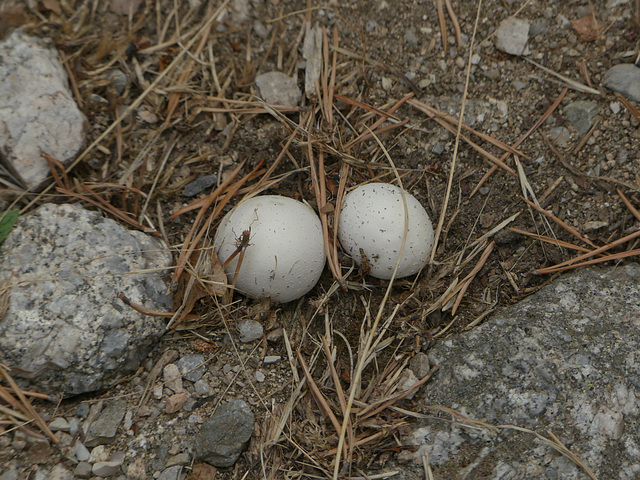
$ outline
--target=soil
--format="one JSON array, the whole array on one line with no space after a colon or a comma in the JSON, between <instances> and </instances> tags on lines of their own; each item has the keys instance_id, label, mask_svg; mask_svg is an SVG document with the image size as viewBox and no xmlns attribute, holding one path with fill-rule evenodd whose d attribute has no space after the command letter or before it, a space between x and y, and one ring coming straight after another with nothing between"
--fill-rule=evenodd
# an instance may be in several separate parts
<instances>
[{"instance_id":1,"label":"soil","mask_svg":"<svg viewBox=\"0 0 640 480\"><path fill-rule=\"evenodd\" d=\"M588 248L564 228L534 211L521 198L527 183L541 206L600 246L630 233L638 223L617 192L619 188L634 206L640 206L640 161L638 143L640 119L612 92L599 85L603 75L611 66L638 58L639 16L633 1L542 1L484 0L480 9L468 87L465 78L478 2L451 0L463 36L458 44L451 17L444 8L446 38L443 46L436 2L367 0L312 2L279 0L230 2L248 9L231 10L218 22L214 22L203 50L187 67L188 58L147 94L145 89L172 63L211 10L208 1L177 2L146 0L131 17L113 14L109 1L54 0L26 2L6 0L0 7L0 35L16 27L54 42L74 79L74 93L88 119L88 144L98 138L127 106L144 94L144 101L69 173L74 180L93 184L111 204L138 217L144 198L107 186L119 183L151 194L147 225L159 230L177 255L198 212L169 217L194 200L180 194L185 185L201 175L216 174L221 182L245 159L239 179L263 161L270 167L310 108L315 110L314 155L323 150L327 178L339 182L344 162L350 164L346 188L371 180L396 181L379 143L371 138L348 149L345 145L379 118L343 99L333 101L333 125L315 100L303 99L302 110L277 118L265 113L231 112L230 100L255 100L254 75L276 70L295 76L304 89L304 61L301 50L306 18L326 28L328 45L336 41L335 94L386 111L406 95L457 118L466 89L465 124L511 146L541 118L563 91L566 83L526 60L532 60L562 76L601 91L600 96L570 89L549 118L519 145L520 175L512 175L499 168L475 191L492 165L464 140L459 145L443 227L433 262L417 276L395 281L388 301L384 301L388 281L350 276L347 289L337 288L328 268L315 289L300 300L284 305L270 305L236 295L231 306L214 297L199 300L193 311L199 318L187 321L166 335L140 371L109 390L62 401L58 406L36 401L36 408L46 418L76 416L79 405L124 398L135 413L149 372L164 352L172 348L181 356L201 351L207 361L211 394L195 410L169 414L162 412L168 393L159 391L147 401L148 411L158 408L158 416L133 416L108 449L127 453L125 465L140 457L150 478L163 470L167 456L193 451L192 433L221 401L241 398L251 405L256 416L256 432L247 451L233 468L219 469L217 478L284 478L301 474L330 477L338 434L305 385L299 398L294 393L304 375L299 358L304 358L334 413L341 411L319 338L325 334L334 350L343 388L348 392L362 338L381 307L383 319L392 318L383 336L389 343L363 375L363 385L381 387L368 399L384 398L385 366L399 373L402 361L419 352L427 352L432 343L482 321L490 311L528 295L552 278L535 271L576 256L575 252L502 228L490 237L496 243L485 264L477 271L455 314L438 302L455 280L461 281L477 266L486 241L474 252L473 242L512 216L519 214L508 226ZM407 125L378 135L409 191L425 206L435 225L440 219L456 146L456 136L408 102L394 114ZM369 474L391 470L406 447L400 440L410 427L410 417L385 409L355 431L359 434L385 433L355 450L351 469ZM273 176L293 172L265 192L303 199L318 208L309 172L308 139L303 135L295 138ZM50 446L45 455L30 446L20 452L10 440L1 445L0 463L15 462L26 479L67 460L68 446ZM502 21L516 14L532 24L526 57L508 55L496 49L492 36ZM584 136L579 134L562 109L576 100L590 100L598 104L598 124ZM249 345L238 342L234 324L250 317L265 326L265 338ZM297 398L283 436L276 447L268 444L269 434L289 399ZM570 21L593 16L602 27L586 42ZM500 158L504 151L469 133L475 143ZM109 75L118 70L127 78L123 91L117 91ZM179 101L165 129L170 93L177 92ZM56 193L38 198L32 207L46 201L76 201ZM567 129L566 143L552 139L559 126ZM339 255L343 274L353 265L347 255ZM405 398L397 403L407 410L419 410ZM263 364L269 354L282 357L276 364ZM198 478L191 462L183 471L192 478ZM214 113L197 110L202 107L228 109ZM514 156L505 161L516 170ZM335 206L335 198L329 190L328 202Z\"/></svg>"}]
</instances>

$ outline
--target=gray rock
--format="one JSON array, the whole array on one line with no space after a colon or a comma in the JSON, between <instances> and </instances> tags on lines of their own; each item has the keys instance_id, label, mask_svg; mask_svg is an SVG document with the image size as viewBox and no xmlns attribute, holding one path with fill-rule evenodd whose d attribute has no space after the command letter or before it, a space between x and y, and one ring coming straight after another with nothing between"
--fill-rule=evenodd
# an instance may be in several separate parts
<instances>
[{"instance_id":1,"label":"gray rock","mask_svg":"<svg viewBox=\"0 0 640 480\"><path fill-rule=\"evenodd\" d=\"M90 457L90 452L83 443L77 440L73 448L72 453L79 462L87 461Z\"/></svg>"},{"instance_id":2,"label":"gray rock","mask_svg":"<svg viewBox=\"0 0 640 480\"><path fill-rule=\"evenodd\" d=\"M89 427L89 434L85 440L85 446L90 447L110 443L114 440L117 430L125 415L127 407L126 401L122 400L115 400L108 403L107 405L97 418Z\"/></svg>"},{"instance_id":3,"label":"gray rock","mask_svg":"<svg viewBox=\"0 0 640 480\"><path fill-rule=\"evenodd\" d=\"M495 46L497 49L509 54L519 56L526 52L525 50L528 39L530 24L523 20L515 18L510 18L502 23L495 35Z\"/></svg>"},{"instance_id":4,"label":"gray rock","mask_svg":"<svg viewBox=\"0 0 640 480\"><path fill-rule=\"evenodd\" d=\"M124 375L136 370L151 348L165 331L165 320L155 317L147 317L124 305L117 297L121 291L134 302L159 310L167 310L170 305L164 273L171 263L171 257L157 241L140 232L129 231L114 221L76 205L59 205L47 204L19 220L0 248L0 281L8 285L9 306L5 316L0 319L0 349L6 362L31 383L47 391L75 394L87 392L110 386Z\"/></svg>"},{"instance_id":5,"label":"gray rock","mask_svg":"<svg viewBox=\"0 0 640 480\"><path fill-rule=\"evenodd\" d=\"M195 391L197 395L203 397L203 396L207 396L211 394L211 388L209 384L206 380L202 379L201 379L197 381L196 381L194 385Z\"/></svg>"},{"instance_id":6,"label":"gray rock","mask_svg":"<svg viewBox=\"0 0 640 480\"><path fill-rule=\"evenodd\" d=\"M303 96L295 78L290 77L283 73L274 71L263 74L257 76L255 80L256 85L260 91L260 95L268 104L272 104L288 106L297 106Z\"/></svg>"},{"instance_id":7,"label":"gray rock","mask_svg":"<svg viewBox=\"0 0 640 480\"><path fill-rule=\"evenodd\" d=\"M277 355L271 355L269 356L265 356L263 360L264 364L273 364L278 362L281 360L281 356Z\"/></svg>"},{"instance_id":8,"label":"gray rock","mask_svg":"<svg viewBox=\"0 0 640 480\"><path fill-rule=\"evenodd\" d=\"M212 174L213 175L206 175L198 177L198 178L186 185L182 191L182 195L189 197L193 197L217 183L217 176Z\"/></svg>"},{"instance_id":9,"label":"gray rock","mask_svg":"<svg viewBox=\"0 0 640 480\"><path fill-rule=\"evenodd\" d=\"M169 458L166 463L166 467L169 467L179 465L189 465L191 462L191 454L184 452L173 456Z\"/></svg>"},{"instance_id":10,"label":"gray rock","mask_svg":"<svg viewBox=\"0 0 640 480\"><path fill-rule=\"evenodd\" d=\"M512 425L531 429L547 437L550 430L602 479L635 479L640 477L640 337L640 265L630 264L608 268L584 268L560 277L524 301L504 309L467 334L442 341L430 353L430 359L441 368L426 389L422 401L427 404L453 408L470 417L497 425ZM505 479L536 478L574 479L587 477L575 464L538 440L534 435L507 429L470 429L452 421L452 416L440 413L441 419L422 420L413 433L414 443L421 446L414 454L417 461L426 448L436 478L460 479L466 478ZM428 410L429 415L438 415L437 410Z\"/></svg>"},{"instance_id":11,"label":"gray rock","mask_svg":"<svg viewBox=\"0 0 640 480\"><path fill-rule=\"evenodd\" d=\"M620 64L613 67L607 71L602 80L602 84L609 89L620 93L632 100L640 103L640 68L639 68L632 64Z\"/></svg>"},{"instance_id":12,"label":"gray rock","mask_svg":"<svg viewBox=\"0 0 640 480\"><path fill-rule=\"evenodd\" d=\"M83 478L90 478L92 474L92 465L89 463L84 461L77 464L75 468L73 473L76 477Z\"/></svg>"},{"instance_id":13,"label":"gray rock","mask_svg":"<svg viewBox=\"0 0 640 480\"><path fill-rule=\"evenodd\" d=\"M408 28L405 32L403 36L404 40L412 47L417 47L418 43L418 38L417 38L415 30L412 28Z\"/></svg>"},{"instance_id":14,"label":"gray rock","mask_svg":"<svg viewBox=\"0 0 640 480\"><path fill-rule=\"evenodd\" d=\"M214 415L203 423L197 442L197 458L217 467L230 467L236 462L253 433L254 423L254 416L249 406L242 399L221 405Z\"/></svg>"},{"instance_id":15,"label":"gray rock","mask_svg":"<svg viewBox=\"0 0 640 480\"><path fill-rule=\"evenodd\" d=\"M597 102L581 100L573 102L564 107L563 111L567 118L574 126L580 135L583 135L587 133L593 125L599 113L599 108Z\"/></svg>"},{"instance_id":16,"label":"gray rock","mask_svg":"<svg viewBox=\"0 0 640 480\"><path fill-rule=\"evenodd\" d=\"M174 393L180 393L184 391L182 377L179 367L175 364L171 363L164 367L163 372L163 377L166 387L170 388Z\"/></svg>"},{"instance_id":17,"label":"gray rock","mask_svg":"<svg viewBox=\"0 0 640 480\"><path fill-rule=\"evenodd\" d=\"M179 465L175 466L172 466L162 471L156 480L179 480L183 467Z\"/></svg>"},{"instance_id":18,"label":"gray rock","mask_svg":"<svg viewBox=\"0 0 640 480\"><path fill-rule=\"evenodd\" d=\"M0 476L0 480L18 480L18 472L15 466L11 466Z\"/></svg>"},{"instance_id":19,"label":"gray rock","mask_svg":"<svg viewBox=\"0 0 640 480\"><path fill-rule=\"evenodd\" d=\"M120 473L122 464L124 459L124 455L122 455L118 458L110 461L104 462L98 462L92 466L92 474L102 477L110 477Z\"/></svg>"},{"instance_id":20,"label":"gray rock","mask_svg":"<svg viewBox=\"0 0 640 480\"><path fill-rule=\"evenodd\" d=\"M50 422L48 426L51 430L55 432L58 431L69 432L70 428L69 422L64 418L62 417L56 417L55 419Z\"/></svg>"},{"instance_id":21,"label":"gray rock","mask_svg":"<svg viewBox=\"0 0 640 480\"><path fill-rule=\"evenodd\" d=\"M430 373L431 368L429 359L427 354L421 352L417 352L411 359L409 363L409 367L413 372L418 379L421 379Z\"/></svg>"},{"instance_id":22,"label":"gray rock","mask_svg":"<svg viewBox=\"0 0 640 480\"><path fill-rule=\"evenodd\" d=\"M555 127L549 130L549 139L556 145L561 148L568 148L571 137L570 131L565 127Z\"/></svg>"},{"instance_id":23,"label":"gray rock","mask_svg":"<svg viewBox=\"0 0 640 480\"><path fill-rule=\"evenodd\" d=\"M107 73L107 77L111 82L111 84L115 89L118 95L122 95L128 83L128 79L126 75L120 69L116 69Z\"/></svg>"},{"instance_id":24,"label":"gray rock","mask_svg":"<svg viewBox=\"0 0 640 480\"><path fill-rule=\"evenodd\" d=\"M261 338L263 334L263 326L258 322L254 320L249 319L243 320L237 323L236 327L240 334L240 341L244 343L248 343L252 342Z\"/></svg>"},{"instance_id":25,"label":"gray rock","mask_svg":"<svg viewBox=\"0 0 640 480\"><path fill-rule=\"evenodd\" d=\"M83 145L86 120L78 108L68 87L68 79L57 52L40 39L30 36L19 30L14 30L0 45L0 140L0 148L28 187L37 187L50 173L47 161L40 154L44 152L66 165L73 159Z\"/></svg>"},{"instance_id":26,"label":"gray rock","mask_svg":"<svg viewBox=\"0 0 640 480\"><path fill-rule=\"evenodd\" d=\"M200 380L206 371L205 360L204 356L201 354L192 354L190 355L186 355L178 360L176 364L184 378L192 382Z\"/></svg>"}]
</instances>

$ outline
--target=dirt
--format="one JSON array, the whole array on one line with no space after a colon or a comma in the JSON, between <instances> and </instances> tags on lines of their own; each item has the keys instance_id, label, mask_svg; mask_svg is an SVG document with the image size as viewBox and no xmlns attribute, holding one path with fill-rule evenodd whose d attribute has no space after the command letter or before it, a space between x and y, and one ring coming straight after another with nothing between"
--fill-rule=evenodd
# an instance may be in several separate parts
<instances>
[{"instance_id":1,"label":"dirt","mask_svg":"<svg viewBox=\"0 0 640 480\"><path fill-rule=\"evenodd\" d=\"M171 220L169 216L192 201L179 193L189 181L212 172L223 179L245 158L244 176L263 159L269 167L292 134L285 122L265 113L197 113L198 107L222 107L225 102L206 97L249 100L257 93L254 75L278 69L305 81L300 51L306 17L326 28L329 45L337 32L336 94L385 110L407 95L457 117L466 88L465 124L511 146L534 125L561 94L566 83L525 60L533 60L558 74L600 90L601 96L570 89L549 118L519 146L520 177L499 169L472 195L491 165L463 140L459 145L449 201L434 262L418 276L396 281L388 302L382 301L388 282L365 277L332 292L333 275L326 271L317 287L303 299L284 305L263 305L236 295L234 305L219 307L218 300L202 299L193 310L200 318L168 333L140 372L109 390L66 400L54 408L43 401L35 404L42 415L74 417L79 404L124 397L135 412L147 374L164 350L176 349L180 356L204 349L212 398L192 412L134 417L132 429L121 428L110 450L127 452L126 464L141 457L150 477L164 469L165 456L194 450L190 436L220 401L242 398L252 406L257 419L254 440L234 468L218 470L219 478L284 478L300 472L325 478L333 471L327 451L336 446L338 436L310 393L299 398L277 449L265 446L268 433L304 375L297 357L289 358L286 342L310 364L314 378L336 413L340 408L323 353L318 353L320 335L329 334L345 391L349 389L353 362L362 340L361 326L369 325L383 303L385 319L400 305L385 335L390 345L364 373L365 386L379 381L386 365L428 349L440 337L460 333L493 309L520 299L551 279L534 271L576 256L570 249L557 247L503 228L492 237L496 246L471 283L455 315L436 302L455 281L464 279L478 262L481 251L471 256L471 243L516 213L520 215L508 226L588 247L564 229L531 209L521 199L525 178L543 207L600 246L628 234L638 223L617 192L619 188L637 208L640 204L638 120L613 93L598 85L609 67L637 58L639 27L634 2L561 2L490 0L481 3L468 89L464 80L478 2L451 1L463 35L458 45L451 17L446 13L446 55L435 2L359 0L308 5L302 1L247 1L249 18L230 12L221 23L214 23L204 50L186 81L177 79L185 64L149 93L140 106L70 173L81 182L119 183L148 192L159 174L148 212L154 228L163 225L166 243L177 253L197 214L192 212ZM180 52L185 43L155 46L176 34L176 17L183 36L202 24L208 2L168 2L147 0L131 18L111 13L108 1L51 0L20 7L8 0L0 8L0 27L4 34L18 26L33 34L52 39L72 72L88 123L89 144L110 126L124 106L131 105ZM407 125L379 136L403 178L404 187L421 201L436 225L440 217L456 144L456 136L406 102L395 114ZM369 139L346 151L345 144L361 131L365 109L334 101L335 125L329 126L319 109L316 113L316 153L324 149L327 175L337 180L344 161L351 164L347 188L369 180L395 181L389 164L376 141ZM372 473L388 470L404 447L396 441L409 426L399 414L385 411L375 418L378 427L359 426L358 435L382 430L380 425L389 423L388 433L356 450L352 467ZM501 22L516 14L533 25L525 59L496 51L492 35ZM3 443L0 462L16 461L26 476L64 462L69 447L51 446L44 457L36 447L19 452L11 442ZM582 138L562 110L574 100L597 101L600 120L580 148ZM276 183L268 192L303 199L318 207L307 170ZM233 324L244 318L258 319L265 326L266 338L252 344L238 344ZM309 163L304 137L297 137L275 174L284 174ZM106 187L99 190L114 206L137 215L143 199ZM582 41L570 22L592 14L602 27L591 41ZM568 142L556 146L562 161L544 140L558 127L568 128ZM166 117L170 91L181 92L170 126L158 133ZM123 93L116 92L107 75L116 68L129 79ZM470 134L484 148L499 158L504 151ZM264 365L265 355L280 355L279 363ZM167 393L147 402L161 409ZM295 125L302 120L304 112L286 114ZM68 197L53 195L36 201L70 201ZM133 431L146 438L144 445L132 443ZM349 257L339 255L344 272L352 265ZM410 400L400 400L403 409L415 408ZM175 141L165 166L161 159ZM256 381L256 372L264 374L264 382ZM318 106L305 98L303 107ZM189 3L202 5L190 13ZM188 464L184 471L197 478ZM515 169L513 156L506 163Z\"/></svg>"}]
</instances>

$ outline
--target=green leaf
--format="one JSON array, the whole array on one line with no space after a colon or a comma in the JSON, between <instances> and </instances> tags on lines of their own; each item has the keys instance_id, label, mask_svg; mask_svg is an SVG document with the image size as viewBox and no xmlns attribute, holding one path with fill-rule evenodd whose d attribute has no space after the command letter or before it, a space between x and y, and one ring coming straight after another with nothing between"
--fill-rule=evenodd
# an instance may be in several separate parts
<instances>
[{"instance_id":1,"label":"green leaf","mask_svg":"<svg viewBox=\"0 0 640 480\"><path fill-rule=\"evenodd\" d=\"M0 244L2 243L10 232L13 227L18 219L19 215L19 210L9 210L0 214Z\"/></svg>"}]
</instances>

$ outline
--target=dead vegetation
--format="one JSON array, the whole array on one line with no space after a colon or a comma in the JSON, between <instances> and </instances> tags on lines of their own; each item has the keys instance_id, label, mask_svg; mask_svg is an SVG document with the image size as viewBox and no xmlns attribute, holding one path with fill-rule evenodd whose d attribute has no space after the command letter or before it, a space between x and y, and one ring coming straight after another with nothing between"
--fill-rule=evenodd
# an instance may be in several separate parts
<instances>
[{"instance_id":1,"label":"dead vegetation","mask_svg":"<svg viewBox=\"0 0 640 480\"><path fill-rule=\"evenodd\" d=\"M176 304L173 312L152 312L121 299L145 314L166 315L176 339L187 339L202 352L213 347L209 335L249 315L252 302L235 296L209 243L220 219L238 201L267 191L302 199L319 211L329 269L312 298L303 301L309 313L301 317L302 333L293 337L284 329L284 345L291 369L285 404L274 404L262 397L264 410L246 462L257 478L291 478L387 478L384 459L406 447L398 439L414 417L423 418L406 400L431 379L437 367L415 382L407 382L407 365L413 354L428 349L433 339L476 326L497 306L534 291L551 273L638 255L636 223L624 222L607 238L596 242L545 208L562 181L552 182L548 188L532 183L522 163L529 158L523 147L537 135L574 179L611 185L634 219L640 220L636 205L640 182L588 174L570 164L539 130L571 89L601 95L597 89L543 68L565 85L525 133L512 142L464 124L466 91L458 118L422 101L407 78L410 92L377 105L369 101L369 69L398 70L341 41L341 29L316 26L317 8L307 1L306 9L283 11L267 20L272 29L261 58L252 53L253 37L233 22L226 2L206 2L191 10L188 2L143 2L142 11L96 28L109 9L109 1L62 0L40 2L32 9L17 3L1 12L3 25L52 36L62 55L76 101L89 116L90 136L87 148L66 168L45 153L53 179L41 193L21 191L17 178L8 176L2 195L25 213L44 202L82 202L134 228L161 237L176 255L171 285ZM416 278L381 283L358 277L358 271L340 251L336 229L342 198L349 189L370 181L395 182L420 195L437 224L436 244L429 263ZM304 80L306 98L300 107L271 106L260 99L253 83L255 74L270 66L293 75L302 56L306 61ZM445 166L396 164L394 154L404 138L422 135L427 128L445 129L455 136L455 147ZM10 433L9 423L35 434L31 423L56 440L5 370L0 370L6 383L0 387L4 433ZM473 25L460 25L451 1L436 0L438 19L444 39L447 29L445 7L458 47L462 47L461 28L472 38L466 49L466 82L468 88L472 49L487 38L476 39ZM209 193L184 206L178 192L199 174L218 173L218 185ZM476 193L500 174L512 179L520 193L494 190L482 201ZM457 162L459 149L477 155L473 171L461 171ZM110 72L123 71L129 80L121 93L115 89ZM337 302L354 304L355 319L341 318ZM542 440L579 463L554 435ZM381 476L367 477L364 472L375 457ZM476 182L467 189L469 202L462 202L461 183L467 178ZM581 154L593 129L572 148L572 155ZM479 426L443 406L439 406L457 422ZM520 241L514 245L495 238L516 233ZM638 110L624 98L619 101L640 121ZM250 144L259 127L266 128L263 137ZM507 195L493 212L494 196ZM468 233L464 238L452 238L459 229ZM525 253L514 251L523 244Z\"/></svg>"}]
</instances>

